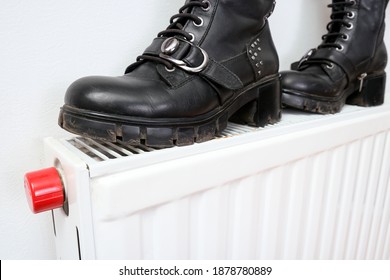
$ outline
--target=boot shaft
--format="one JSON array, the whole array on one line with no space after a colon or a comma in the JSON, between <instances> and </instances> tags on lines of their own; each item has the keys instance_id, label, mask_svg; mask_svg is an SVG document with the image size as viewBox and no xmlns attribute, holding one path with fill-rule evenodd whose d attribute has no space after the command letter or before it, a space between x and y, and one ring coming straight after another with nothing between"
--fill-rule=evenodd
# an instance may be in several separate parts
<instances>
[{"instance_id":1,"label":"boot shaft","mask_svg":"<svg viewBox=\"0 0 390 280\"><path fill-rule=\"evenodd\" d=\"M202 22L200 25L196 25L189 21L184 26L185 31L191 33L194 37L194 44L198 45L206 50L210 56L219 61L225 60L243 52L246 46L254 37L258 35L264 26L268 17L272 12L275 5L275 0L247 0L243 1L231 0L206 0L203 2L208 2L209 6L208 10L200 8L194 9L191 13L201 18ZM187 0L186 3L190 2L195 0Z\"/></svg>"},{"instance_id":2,"label":"boot shaft","mask_svg":"<svg viewBox=\"0 0 390 280\"><path fill-rule=\"evenodd\" d=\"M389 0L333 0L331 5L333 5L332 10L332 22L328 25L329 34L334 33L340 33L340 35L334 38L325 36L323 44L332 43L338 45L335 49L343 54L355 65L357 69L372 68L384 68L386 64L378 66L377 63L382 63L387 60L387 54L383 39L385 30L385 11ZM349 1L352 5L346 5Z\"/></svg>"},{"instance_id":3,"label":"boot shaft","mask_svg":"<svg viewBox=\"0 0 390 280\"><path fill-rule=\"evenodd\" d=\"M209 77L214 82L230 90L242 87L257 81L267 76L276 74L279 69L279 59L271 35L267 18L272 12L276 1L270 0L247 0L244 6L240 1L232 0L187 0L177 15L171 17L171 24L155 38L153 42L145 51L141 60L127 67L126 73L130 73L143 63L145 56L159 57L174 64L185 71L196 72L207 75L204 70L211 72L213 77ZM180 77L176 74L159 74L172 81L172 75L177 75L175 85L181 83L185 74ZM213 70L217 63L218 73ZM199 67L205 65L209 67Z\"/></svg>"}]
</instances>

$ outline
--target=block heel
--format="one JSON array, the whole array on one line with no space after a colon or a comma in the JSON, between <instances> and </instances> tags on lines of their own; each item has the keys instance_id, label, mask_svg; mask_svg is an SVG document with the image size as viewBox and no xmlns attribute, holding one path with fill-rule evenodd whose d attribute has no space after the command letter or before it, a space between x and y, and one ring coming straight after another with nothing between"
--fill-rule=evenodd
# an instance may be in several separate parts
<instances>
[{"instance_id":1,"label":"block heel","mask_svg":"<svg viewBox=\"0 0 390 280\"><path fill-rule=\"evenodd\" d=\"M255 91L256 99L246 104L237 111L230 119L230 121L241 124L244 124L257 127L263 127L269 124L273 124L278 122L281 118L281 92L280 81L279 77L268 82L263 84L252 90Z\"/></svg>"},{"instance_id":2,"label":"block heel","mask_svg":"<svg viewBox=\"0 0 390 280\"><path fill-rule=\"evenodd\" d=\"M378 75L370 75L364 78L362 76L360 84L359 89L350 96L347 99L346 103L352 105L356 105L364 107L369 107L383 105L384 101L386 82L386 73Z\"/></svg>"}]
</instances>

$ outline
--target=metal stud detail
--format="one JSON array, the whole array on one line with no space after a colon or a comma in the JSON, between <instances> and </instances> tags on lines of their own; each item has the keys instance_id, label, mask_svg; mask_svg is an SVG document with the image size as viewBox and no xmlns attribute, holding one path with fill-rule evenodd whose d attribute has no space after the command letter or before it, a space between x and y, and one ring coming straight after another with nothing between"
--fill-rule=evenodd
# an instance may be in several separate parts
<instances>
[{"instance_id":1,"label":"metal stud detail","mask_svg":"<svg viewBox=\"0 0 390 280\"><path fill-rule=\"evenodd\" d=\"M247 49L249 57L250 57L252 66L257 79L260 78L264 71L263 66L264 64L262 58L262 46L260 38L255 38L254 40L250 42Z\"/></svg>"},{"instance_id":2,"label":"metal stud detail","mask_svg":"<svg viewBox=\"0 0 390 280\"><path fill-rule=\"evenodd\" d=\"M167 39L162 43L161 48L162 53L169 55L173 54L178 48L180 44L178 40L176 38L172 37Z\"/></svg>"}]
</instances>

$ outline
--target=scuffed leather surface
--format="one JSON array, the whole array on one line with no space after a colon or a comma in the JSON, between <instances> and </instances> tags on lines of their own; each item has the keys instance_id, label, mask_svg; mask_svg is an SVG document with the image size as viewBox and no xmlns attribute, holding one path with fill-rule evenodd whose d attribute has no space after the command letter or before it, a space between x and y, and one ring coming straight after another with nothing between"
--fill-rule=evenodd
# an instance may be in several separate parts
<instances>
[{"instance_id":1,"label":"scuffed leather surface","mask_svg":"<svg viewBox=\"0 0 390 280\"><path fill-rule=\"evenodd\" d=\"M66 94L65 103L75 107L100 112L137 117L157 117L162 118L189 117L200 114L203 114L218 107L219 103L218 98L215 92L211 91L207 83L201 81L200 77L195 76L188 80L184 83L172 88L162 81L156 72L155 65L147 63L138 68L137 74L117 77L108 77L94 76L82 78L74 82L69 88Z\"/></svg>"}]
</instances>

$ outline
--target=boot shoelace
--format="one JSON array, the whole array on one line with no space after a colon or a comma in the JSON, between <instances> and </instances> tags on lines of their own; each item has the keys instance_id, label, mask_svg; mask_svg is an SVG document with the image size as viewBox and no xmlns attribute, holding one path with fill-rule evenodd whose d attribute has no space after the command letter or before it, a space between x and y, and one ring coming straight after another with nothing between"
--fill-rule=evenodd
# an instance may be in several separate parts
<instances>
[{"instance_id":1,"label":"boot shoelace","mask_svg":"<svg viewBox=\"0 0 390 280\"><path fill-rule=\"evenodd\" d=\"M357 2L353 0L349 0L351 1L346 1L336 2L328 5L329 8L332 8L331 21L327 26L328 33L322 36L323 43L318 46L318 48L335 48L339 50L343 50L343 45L336 43L336 39L341 38L348 41L348 35L341 32L343 26L349 29L353 29L353 24L347 21L355 17L355 13L345 9L348 7L354 6Z\"/></svg>"},{"instance_id":2,"label":"boot shoelace","mask_svg":"<svg viewBox=\"0 0 390 280\"><path fill-rule=\"evenodd\" d=\"M200 26L203 24L203 20L199 17L190 13L194 7L201 7L206 12L211 6L210 2L206 0L192 0L179 9L179 13L172 16L170 20L170 24L167 29L158 33L157 37L169 36L173 36L178 35L183 37L190 42L194 40L193 34L187 32L183 30L184 26L188 20L193 21L195 25ZM152 61L157 63L164 64L168 70L174 70L174 65L170 62L162 58L148 55L141 55L137 57L137 62L142 61Z\"/></svg>"}]
</instances>

